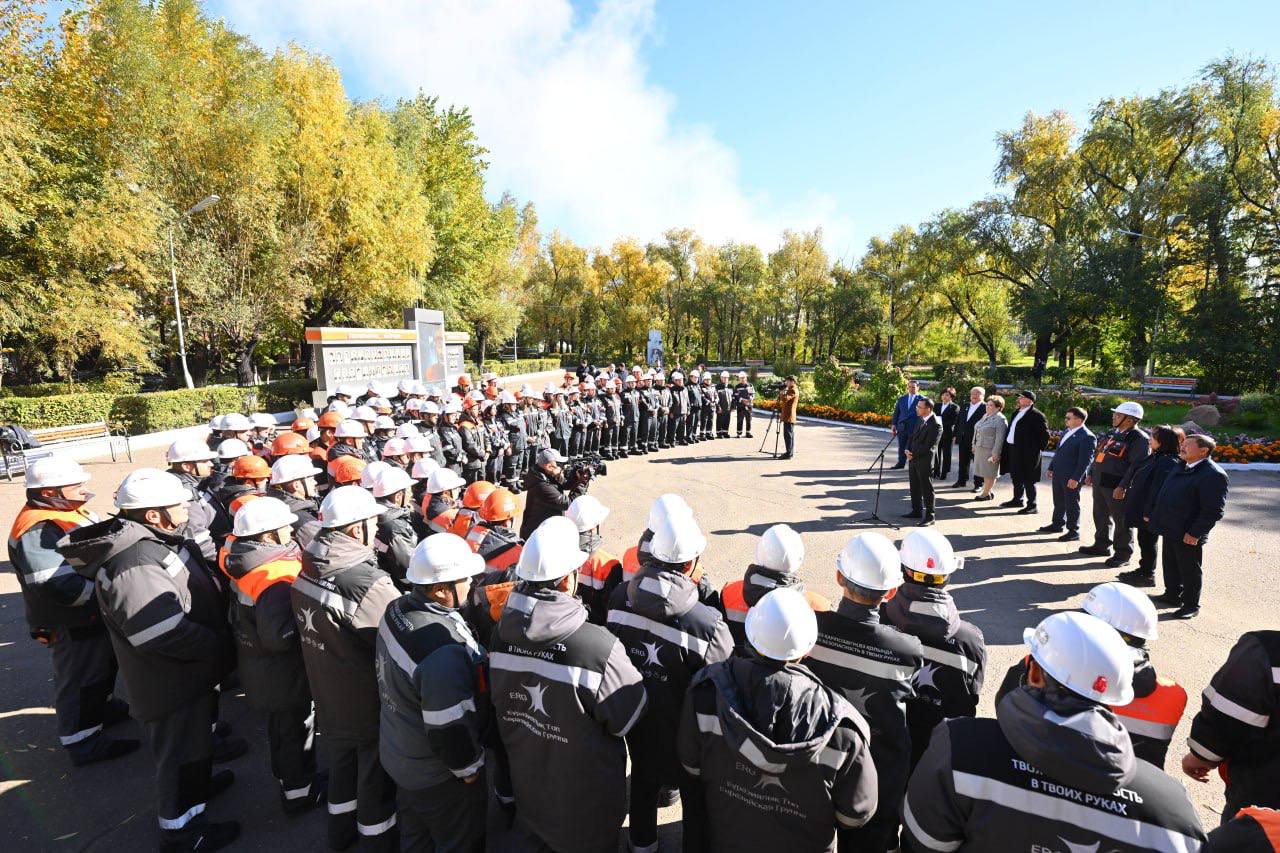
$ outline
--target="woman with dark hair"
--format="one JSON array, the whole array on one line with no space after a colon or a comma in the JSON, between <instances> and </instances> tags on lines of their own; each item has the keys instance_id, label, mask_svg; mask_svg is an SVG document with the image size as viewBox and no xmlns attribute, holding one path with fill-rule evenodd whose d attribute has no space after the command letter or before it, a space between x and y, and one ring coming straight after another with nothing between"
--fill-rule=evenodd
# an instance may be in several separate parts
<instances>
[{"instance_id":1,"label":"woman with dark hair","mask_svg":"<svg viewBox=\"0 0 1280 853\"><path fill-rule=\"evenodd\" d=\"M1180 465L1179 448L1186 433L1179 427L1161 424L1152 430L1150 436L1150 454L1139 465L1133 476L1126 501L1126 522L1136 529L1140 558L1138 568L1119 574L1118 579L1134 586L1153 586L1158 543L1158 535L1150 529L1144 519L1151 516L1156 497L1167 476Z\"/></svg>"}]
</instances>

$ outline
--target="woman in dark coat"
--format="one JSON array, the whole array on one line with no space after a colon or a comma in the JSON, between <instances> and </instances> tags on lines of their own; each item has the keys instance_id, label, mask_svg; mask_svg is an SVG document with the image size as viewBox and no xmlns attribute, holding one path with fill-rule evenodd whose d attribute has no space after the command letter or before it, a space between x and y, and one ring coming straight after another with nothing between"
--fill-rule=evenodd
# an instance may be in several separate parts
<instances>
[{"instance_id":1,"label":"woman in dark coat","mask_svg":"<svg viewBox=\"0 0 1280 853\"><path fill-rule=\"evenodd\" d=\"M951 464L951 449L954 441L956 428L959 416L959 408L954 402L954 396L953 389L947 388L941 392L937 413L942 423L942 430L939 448L939 453L935 455L933 475L935 479L946 479L949 475Z\"/></svg>"},{"instance_id":2,"label":"woman in dark coat","mask_svg":"<svg viewBox=\"0 0 1280 853\"><path fill-rule=\"evenodd\" d=\"M1156 497L1169 474L1180 465L1179 448L1186 435L1181 428L1162 424L1151 431L1150 440L1151 453L1139 465L1133 475L1126 499L1126 523L1135 528L1140 554L1138 568L1120 574L1118 579L1136 586L1153 586L1159 534L1152 532L1144 519L1151 516Z\"/></svg>"}]
</instances>

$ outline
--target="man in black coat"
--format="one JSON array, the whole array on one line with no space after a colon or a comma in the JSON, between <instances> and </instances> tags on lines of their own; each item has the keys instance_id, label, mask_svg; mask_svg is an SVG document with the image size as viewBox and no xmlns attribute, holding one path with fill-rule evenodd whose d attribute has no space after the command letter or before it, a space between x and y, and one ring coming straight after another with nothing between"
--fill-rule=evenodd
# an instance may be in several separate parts
<instances>
[{"instance_id":1,"label":"man in black coat","mask_svg":"<svg viewBox=\"0 0 1280 853\"><path fill-rule=\"evenodd\" d=\"M1040 533L1061 533L1065 531L1058 541L1074 541L1079 540L1080 494L1084 476L1096 447L1096 436L1085 427L1087 413L1078 407L1070 407L1064 417L1066 428L1061 437L1048 467L1048 475L1051 479L1052 513L1050 524L1037 528Z\"/></svg>"},{"instance_id":2,"label":"man in black coat","mask_svg":"<svg viewBox=\"0 0 1280 853\"><path fill-rule=\"evenodd\" d=\"M1043 413L1034 408L1035 393L1025 389L1018 396L1018 410L1013 416L1010 422L1001 459L1001 473L1009 473L1014 487L1013 499L1001 503L1002 507L1021 507L1018 514L1031 514L1037 511L1036 486L1041 477L1041 453L1047 445L1048 439L1047 423ZM1026 497L1026 507L1022 506L1024 493Z\"/></svg>"},{"instance_id":3,"label":"man in black coat","mask_svg":"<svg viewBox=\"0 0 1280 853\"><path fill-rule=\"evenodd\" d=\"M1211 530L1224 513L1228 484L1228 476L1210 457L1216 443L1213 437L1205 434L1191 434L1183 441L1180 454L1184 466L1169 474L1156 498L1154 508L1147 522L1151 530L1162 536L1162 566L1166 592L1152 599L1158 604L1178 607L1172 618L1189 619L1198 614L1202 579L1203 546Z\"/></svg>"},{"instance_id":4,"label":"man in black coat","mask_svg":"<svg viewBox=\"0 0 1280 853\"><path fill-rule=\"evenodd\" d=\"M572 500L587 491L587 482L566 482L561 464L569 461L553 448L543 448L538 452L534 468L525 476L526 503L521 522L520 538L526 540L546 518L564 514Z\"/></svg>"},{"instance_id":5,"label":"man in black coat","mask_svg":"<svg viewBox=\"0 0 1280 853\"><path fill-rule=\"evenodd\" d=\"M955 436L959 454L957 479L951 488L958 488L970 485L971 469L973 458L972 444L974 427L985 414L985 390L978 385L970 389L968 403L959 409L957 419ZM981 487L981 478L972 476L972 489L976 491Z\"/></svg>"},{"instance_id":6,"label":"man in black coat","mask_svg":"<svg viewBox=\"0 0 1280 853\"><path fill-rule=\"evenodd\" d=\"M940 402L937 413L942 423L942 430L938 456L935 458L933 474L935 478L945 480L948 476L951 468L952 446L959 417L959 408L953 400L954 396L953 389L947 388L940 393Z\"/></svg>"},{"instance_id":7,"label":"man in black coat","mask_svg":"<svg viewBox=\"0 0 1280 853\"><path fill-rule=\"evenodd\" d=\"M931 478L934 457L941 438L942 427L941 420L934 415L934 404L930 398L922 396L916 399L916 420L907 443L907 454L912 510L903 517L920 519L919 526L932 526L935 522L935 495Z\"/></svg>"}]
</instances>

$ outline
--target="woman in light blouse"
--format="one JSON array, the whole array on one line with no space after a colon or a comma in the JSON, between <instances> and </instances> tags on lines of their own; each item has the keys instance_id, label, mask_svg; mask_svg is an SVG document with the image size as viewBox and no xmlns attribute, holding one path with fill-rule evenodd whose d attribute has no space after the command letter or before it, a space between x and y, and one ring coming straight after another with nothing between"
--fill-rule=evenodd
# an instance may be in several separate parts
<instances>
[{"instance_id":1,"label":"woman in light blouse","mask_svg":"<svg viewBox=\"0 0 1280 853\"><path fill-rule=\"evenodd\" d=\"M973 442L974 475L983 478L983 492L973 500L984 501L993 499L992 491L1000 470L1000 458L1008 427L1006 419L1002 412L1006 401L999 395L989 395L985 402L986 407L984 416L974 425Z\"/></svg>"}]
</instances>

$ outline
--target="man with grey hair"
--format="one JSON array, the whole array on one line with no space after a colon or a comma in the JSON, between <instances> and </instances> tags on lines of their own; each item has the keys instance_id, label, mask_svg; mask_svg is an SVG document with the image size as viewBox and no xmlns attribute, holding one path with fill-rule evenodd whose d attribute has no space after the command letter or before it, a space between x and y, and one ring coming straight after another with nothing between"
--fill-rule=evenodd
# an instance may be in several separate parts
<instances>
[{"instance_id":1,"label":"man with grey hair","mask_svg":"<svg viewBox=\"0 0 1280 853\"><path fill-rule=\"evenodd\" d=\"M956 425L955 438L959 451L957 480L952 484L952 488L959 488L969 485L973 455L972 443L974 427L984 414L985 389L980 386L975 386L970 389L968 402L961 407ZM981 478L972 476L972 487L975 491L981 487Z\"/></svg>"}]
</instances>

